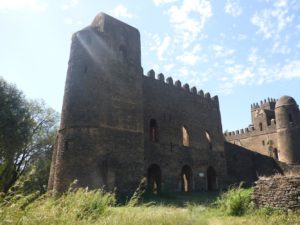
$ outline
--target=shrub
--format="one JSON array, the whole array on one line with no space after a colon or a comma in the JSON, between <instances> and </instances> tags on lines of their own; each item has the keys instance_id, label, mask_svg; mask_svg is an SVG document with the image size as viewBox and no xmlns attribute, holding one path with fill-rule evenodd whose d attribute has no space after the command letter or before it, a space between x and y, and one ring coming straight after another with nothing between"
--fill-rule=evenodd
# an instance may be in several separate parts
<instances>
[{"instance_id":1,"label":"shrub","mask_svg":"<svg viewBox=\"0 0 300 225\"><path fill-rule=\"evenodd\" d=\"M225 192L217 199L216 204L219 209L227 215L234 216L241 216L245 214L248 210L252 208L251 199L251 193L254 191L250 188L251 189L245 189L241 188L242 183L239 187L235 187L231 188L226 192Z\"/></svg>"}]
</instances>

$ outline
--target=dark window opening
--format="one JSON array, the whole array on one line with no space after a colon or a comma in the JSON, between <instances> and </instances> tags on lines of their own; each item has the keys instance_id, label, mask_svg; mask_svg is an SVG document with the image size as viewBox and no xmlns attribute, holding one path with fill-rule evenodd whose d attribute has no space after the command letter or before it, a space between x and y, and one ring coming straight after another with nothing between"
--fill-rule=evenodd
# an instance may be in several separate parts
<instances>
[{"instance_id":1,"label":"dark window opening","mask_svg":"<svg viewBox=\"0 0 300 225\"><path fill-rule=\"evenodd\" d=\"M192 191L192 187L193 179L192 169L187 165L186 165L182 168L181 175L181 188L182 192L188 192Z\"/></svg>"},{"instance_id":2,"label":"dark window opening","mask_svg":"<svg viewBox=\"0 0 300 225\"><path fill-rule=\"evenodd\" d=\"M273 151L274 158L277 160L279 159L278 152L277 148L274 148Z\"/></svg>"},{"instance_id":3,"label":"dark window opening","mask_svg":"<svg viewBox=\"0 0 300 225\"><path fill-rule=\"evenodd\" d=\"M289 122L292 123L293 121L292 115L291 114L287 115L289 116Z\"/></svg>"},{"instance_id":4,"label":"dark window opening","mask_svg":"<svg viewBox=\"0 0 300 225\"><path fill-rule=\"evenodd\" d=\"M184 126L182 126L182 142L183 146L184 146L188 147L190 144L189 138L189 134L188 129Z\"/></svg>"},{"instance_id":5,"label":"dark window opening","mask_svg":"<svg viewBox=\"0 0 300 225\"><path fill-rule=\"evenodd\" d=\"M210 191L217 190L218 187L217 182L217 178L216 173L213 167L210 166L207 170L207 190Z\"/></svg>"},{"instance_id":6,"label":"dark window opening","mask_svg":"<svg viewBox=\"0 0 300 225\"><path fill-rule=\"evenodd\" d=\"M161 171L160 167L156 164L152 164L148 169L147 174L147 190L152 193L157 194L159 194L161 189Z\"/></svg>"},{"instance_id":7,"label":"dark window opening","mask_svg":"<svg viewBox=\"0 0 300 225\"><path fill-rule=\"evenodd\" d=\"M158 128L157 123L155 119L151 119L150 122L150 141L155 142L159 141L158 140Z\"/></svg>"},{"instance_id":8,"label":"dark window opening","mask_svg":"<svg viewBox=\"0 0 300 225\"><path fill-rule=\"evenodd\" d=\"M265 141L263 139L262 143L263 147L265 145Z\"/></svg>"},{"instance_id":9,"label":"dark window opening","mask_svg":"<svg viewBox=\"0 0 300 225\"><path fill-rule=\"evenodd\" d=\"M262 131L263 131L263 127L262 123L259 123L259 130Z\"/></svg>"}]
</instances>

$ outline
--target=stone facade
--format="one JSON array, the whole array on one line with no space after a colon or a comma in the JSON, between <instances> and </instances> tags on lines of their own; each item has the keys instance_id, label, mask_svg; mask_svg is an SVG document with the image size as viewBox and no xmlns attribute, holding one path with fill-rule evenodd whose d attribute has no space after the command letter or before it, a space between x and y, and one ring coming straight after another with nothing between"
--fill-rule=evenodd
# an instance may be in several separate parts
<instances>
[{"instance_id":1,"label":"stone facade","mask_svg":"<svg viewBox=\"0 0 300 225\"><path fill-rule=\"evenodd\" d=\"M58 193L65 191L75 179L80 187L115 189L119 192L126 193L134 191L145 176L148 190L156 193L162 191L196 191L222 189L229 184L245 181L251 185L260 175L270 175L290 170L290 166L273 159L278 159L289 164L300 164L300 115L298 106L292 97L285 96L277 101L272 99L251 106L252 126L240 131L223 133L218 98L186 84L182 85L180 81L173 81L172 77L165 78L163 74L156 75L152 69L145 76L141 64L140 34L137 29L107 15L101 12L89 26L73 34L61 118L61 123L54 149L49 179L48 190Z\"/></svg>"},{"instance_id":2,"label":"stone facade","mask_svg":"<svg viewBox=\"0 0 300 225\"><path fill-rule=\"evenodd\" d=\"M202 91L197 92L196 87L190 88L188 84L182 85L180 81L173 82L171 76L165 80L163 73L156 76L153 70L144 75L141 65L140 35L138 30L101 12L94 20L91 25L73 35L61 119L61 123L53 156L49 181L49 190L56 192L63 192L74 179L78 180L78 185L83 187L96 188L104 187L109 190L113 190L116 186L118 192L130 192L135 190L142 178L146 177L149 191L156 192L165 190L172 191L189 191L212 190L220 188L226 185L227 175L227 169L224 151L224 144L218 98Z\"/></svg>"},{"instance_id":3,"label":"stone facade","mask_svg":"<svg viewBox=\"0 0 300 225\"><path fill-rule=\"evenodd\" d=\"M300 164L300 113L299 108L296 102L292 97L287 96L283 96L278 100L273 99L263 100L260 104L256 103L252 104L251 107L252 124L248 127L234 132L225 132L224 135L227 141L245 148L273 158L280 161L290 164Z\"/></svg>"},{"instance_id":4,"label":"stone facade","mask_svg":"<svg viewBox=\"0 0 300 225\"><path fill-rule=\"evenodd\" d=\"M300 175L296 176L278 176L266 178L262 177L256 183L253 194L252 198L254 203L259 207L270 207L279 209L284 210L300 210Z\"/></svg>"}]
</instances>

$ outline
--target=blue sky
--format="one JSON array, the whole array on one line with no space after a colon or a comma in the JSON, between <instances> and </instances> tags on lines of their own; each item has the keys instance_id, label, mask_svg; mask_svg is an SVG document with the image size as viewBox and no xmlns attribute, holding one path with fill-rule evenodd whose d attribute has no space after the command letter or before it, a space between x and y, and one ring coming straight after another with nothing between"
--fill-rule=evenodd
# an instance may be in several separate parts
<instances>
[{"instance_id":1,"label":"blue sky","mask_svg":"<svg viewBox=\"0 0 300 225\"><path fill-rule=\"evenodd\" d=\"M283 95L291 95L300 103L300 0L178 0L127 0L122 1L110 0L100 0L96 1L88 0L54 0L50 1L38 0L0 0L0 76L9 81L14 83L30 98L42 98L52 107L60 112L61 108L70 46L71 34L89 25L98 12L102 11L115 17L139 29L141 34L142 50L142 65L145 73L152 68L158 73L162 72L166 77L170 76L189 84L219 97L223 126L223 130L234 130L246 127L251 123L250 116L250 105L268 97L277 98Z\"/></svg>"}]
</instances>

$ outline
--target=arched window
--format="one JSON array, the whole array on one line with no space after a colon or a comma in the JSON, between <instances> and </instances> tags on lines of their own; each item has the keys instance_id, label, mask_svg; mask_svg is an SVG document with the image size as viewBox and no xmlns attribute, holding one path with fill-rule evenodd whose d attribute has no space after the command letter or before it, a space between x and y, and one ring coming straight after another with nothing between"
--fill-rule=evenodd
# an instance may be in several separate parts
<instances>
[{"instance_id":1,"label":"arched window","mask_svg":"<svg viewBox=\"0 0 300 225\"><path fill-rule=\"evenodd\" d=\"M159 194L161 187L161 171L160 167L156 164L153 164L148 168L147 173L147 187L148 191L155 194Z\"/></svg>"},{"instance_id":2,"label":"arched window","mask_svg":"<svg viewBox=\"0 0 300 225\"><path fill-rule=\"evenodd\" d=\"M149 130L150 136L150 141L155 142L159 141L158 140L158 130L157 123L155 119L151 119L150 122L150 132Z\"/></svg>"},{"instance_id":3,"label":"arched window","mask_svg":"<svg viewBox=\"0 0 300 225\"><path fill-rule=\"evenodd\" d=\"M263 131L263 127L262 123L259 123L259 130L262 131Z\"/></svg>"},{"instance_id":4,"label":"arched window","mask_svg":"<svg viewBox=\"0 0 300 225\"><path fill-rule=\"evenodd\" d=\"M183 166L181 173L181 188L182 192L188 192L192 191L192 180L193 182L192 176L193 178L192 170L188 165L184 165L186 166Z\"/></svg>"},{"instance_id":5,"label":"arched window","mask_svg":"<svg viewBox=\"0 0 300 225\"><path fill-rule=\"evenodd\" d=\"M189 133L187 128L185 127L187 126L182 126L182 142L183 146L187 146L188 147L190 145L189 140Z\"/></svg>"},{"instance_id":6,"label":"arched window","mask_svg":"<svg viewBox=\"0 0 300 225\"><path fill-rule=\"evenodd\" d=\"M209 144L209 148L211 151L212 147L212 142L210 133L207 131L205 131L206 138Z\"/></svg>"}]
</instances>

